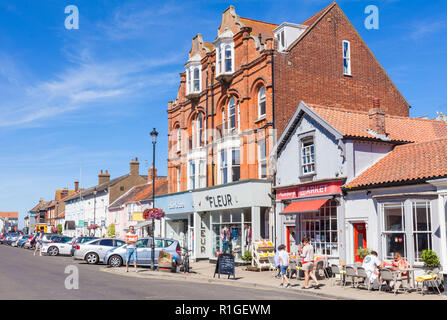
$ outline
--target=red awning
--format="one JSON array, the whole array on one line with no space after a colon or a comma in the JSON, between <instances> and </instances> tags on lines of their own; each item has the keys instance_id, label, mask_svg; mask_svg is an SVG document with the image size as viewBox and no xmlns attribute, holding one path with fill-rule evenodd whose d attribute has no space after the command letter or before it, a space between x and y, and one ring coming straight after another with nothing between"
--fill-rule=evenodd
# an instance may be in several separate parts
<instances>
[{"instance_id":1,"label":"red awning","mask_svg":"<svg viewBox=\"0 0 447 320\"><path fill-rule=\"evenodd\" d=\"M316 212L330 199L323 199L319 200L303 201L298 202L294 202L287 206L280 214L292 214L308 212Z\"/></svg>"}]
</instances>

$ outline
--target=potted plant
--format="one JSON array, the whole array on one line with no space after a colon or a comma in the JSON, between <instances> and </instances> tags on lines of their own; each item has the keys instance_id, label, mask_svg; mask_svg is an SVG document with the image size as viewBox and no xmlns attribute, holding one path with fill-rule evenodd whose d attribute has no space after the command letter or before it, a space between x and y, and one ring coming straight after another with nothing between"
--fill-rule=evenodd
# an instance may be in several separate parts
<instances>
[{"instance_id":1,"label":"potted plant","mask_svg":"<svg viewBox=\"0 0 447 320\"><path fill-rule=\"evenodd\" d=\"M440 266L440 262L438 257L436 253L434 251L430 250L423 250L422 253L421 257L424 263L424 269L428 270L432 270L439 267Z\"/></svg>"},{"instance_id":2,"label":"potted plant","mask_svg":"<svg viewBox=\"0 0 447 320\"><path fill-rule=\"evenodd\" d=\"M241 258L243 261L249 263L247 262L251 262L253 257L252 256L250 251L248 250L246 250L244 254L241 257Z\"/></svg>"},{"instance_id":3,"label":"potted plant","mask_svg":"<svg viewBox=\"0 0 447 320\"><path fill-rule=\"evenodd\" d=\"M371 249L367 248L359 248L357 252L357 256L362 260L371 253Z\"/></svg>"}]
</instances>

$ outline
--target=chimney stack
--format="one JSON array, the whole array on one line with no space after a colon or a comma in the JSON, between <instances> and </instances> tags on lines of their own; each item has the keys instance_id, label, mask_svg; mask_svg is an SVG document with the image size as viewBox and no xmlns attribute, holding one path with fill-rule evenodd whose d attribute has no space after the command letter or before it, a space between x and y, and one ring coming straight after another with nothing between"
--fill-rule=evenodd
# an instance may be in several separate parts
<instances>
[{"instance_id":1,"label":"chimney stack","mask_svg":"<svg viewBox=\"0 0 447 320\"><path fill-rule=\"evenodd\" d=\"M68 196L69 194L69 190L66 188L65 188L61 191L60 198L62 199ZM58 200L57 198L56 200Z\"/></svg>"},{"instance_id":2,"label":"chimney stack","mask_svg":"<svg viewBox=\"0 0 447 320\"><path fill-rule=\"evenodd\" d=\"M369 112L369 129L373 130L376 134L386 135L385 120L385 111L380 108L380 99L376 98L374 98L373 103L373 107Z\"/></svg>"},{"instance_id":3,"label":"chimney stack","mask_svg":"<svg viewBox=\"0 0 447 320\"><path fill-rule=\"evenodd\" d=\"M157 170L155 167L154 171L151 166L148 171L148 182L152 182L155 176L155 180L157 177Z\"/></svg>"},{"instance_id":4,"label":"chimney stack","mask_svg":"<svg viewBox=\"0 0 447 320\"><path fill-rule=\"evenodd\" d=\"M98 176L98 185L99 185L106 182L110 180L110 175L107 170L103 174L103 170L101 170Z\"/></svg>"},{"instance_id":5,"label":"chimney stack","mask_svg":"<svg viewBox=\"0 0 447 320\"><path fill-rule=\"evenodd\" d=\"M74 184L75 188L75 192L78 192L79 190L79 181L75 181Z\"/></svg>"},{"instance_id":6,"label":"chimney stack","mask_svg":"<svg viewBox=\"0 0 447 320\"><path fill-rule=\"evenodd\" d=\"M139 175L139 162L137 156L134 160L130 161L130 175L134 176Z\"/></svg>"}]
</instances>

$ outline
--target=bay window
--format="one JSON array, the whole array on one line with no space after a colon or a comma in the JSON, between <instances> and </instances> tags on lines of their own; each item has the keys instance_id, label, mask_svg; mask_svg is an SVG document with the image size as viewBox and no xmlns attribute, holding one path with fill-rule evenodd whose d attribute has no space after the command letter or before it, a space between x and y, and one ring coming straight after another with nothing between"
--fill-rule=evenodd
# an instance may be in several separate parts
<instances>
[{"instance_id":1,"label":"bay window","mask_svg":"<svg viewBox=\"0 0 447 320\"><path fill-rule=\"evenodd\" d=\"M233 63L233 59L232 48L230 45L226 45L225 48L225 71L226 73L230 73L234 71L232 69Z\"/></svg>"},{"instance_id":2,"label":"bay window","mask_svg":"<svg viewBox=\"0 0 447 320\"><path fill-rule=\"evenodd\" d=\"M200 92L200 73L199 68L195 68L194 71L194 83L193 92Z\"/></svg>"},{"instance_id":3,"label":"bay window","mask_svg":"<svg viewBox=\"0 0 447 320\"><path fill-rule=\"evenodd\" d=\"M382 205L383 219L383 227L384 255L384 259L393 259L395 253L399 253L402 257L407 258L406 245L405 226L404 203L387 203Z\"/></svg>"},{"instance_id":4,"label":"bay window","mask_svg":"<svg viewBox=\"0 0 447 320\"><path fill-rule=\"evenodd\" d=\"M234 72L234 68L235 63L234 58L234 42L233 38L234 34L230 30L226 30L226 31L219 35L217 39L213 43L216 49L216 78L223 76L230 75Z\"/></svg>"},{"instance_id":5,"label":"bay window","mask_svg":"<svg viewBox=\"0 0 447 320\"><path fill-rule=\"evenodd\" d=\"M422 262L421 255L423 250L432 249L432 238L431 215L431 207L430 202L426 201L421 202L412 202L413 220L414 249L415 261Z\"/></svg>"}]
</instances>

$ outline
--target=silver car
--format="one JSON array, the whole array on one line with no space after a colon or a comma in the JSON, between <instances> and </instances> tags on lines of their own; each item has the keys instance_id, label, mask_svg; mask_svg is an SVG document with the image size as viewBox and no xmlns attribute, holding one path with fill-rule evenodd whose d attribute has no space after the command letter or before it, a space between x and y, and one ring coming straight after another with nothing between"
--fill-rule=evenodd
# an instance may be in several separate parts
<instances>
[{"instance_id":1,"label":"silver car","mask_svg":"<svg viewBox=\"0 0 447 320\"><path fill-rule=\"evenodd\" d=\"M81 244L77 244L74 252L73 256L75 260L85 260L89 264L96 264L104 261L104 257L106 253L111 249L122 246L126 244L123 240L107 238L103 239L97 239Z\"/></svg>"},{"instance_id":2,"label":"silver car","mask_svg":"<svg viewBox=\"0 0 447 320\"><path fill-rule=\"evenodd\" d=\"M51 238L51 242L43 242L41 250L42 254L47 254L51 256L64 255L70 255L72 244L71 246L72 239L71 237L59 236L54 236L52 237Z\"/></svg>"}]
</instances>

